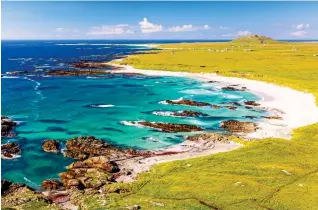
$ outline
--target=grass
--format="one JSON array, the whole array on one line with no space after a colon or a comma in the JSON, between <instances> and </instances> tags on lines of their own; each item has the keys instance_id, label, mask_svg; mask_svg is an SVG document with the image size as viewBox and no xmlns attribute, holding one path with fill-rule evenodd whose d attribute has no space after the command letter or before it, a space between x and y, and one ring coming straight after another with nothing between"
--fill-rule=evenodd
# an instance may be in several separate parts
<instances>
[{"instance_id":1,"label":"grass","mask_svg":"<svg viewBox=\"0 0 318 210\"><path fill-rule=\"evenodd\" d=\"M268 82L286 86L299 90L312 93L318 98L318 43L285 43L261 44L229 42L227 43L194 43L172 44L160 45L164 50L153 51L151 54L137 55L130 56L120 63L124 64L128 64L140 69L145 69L194 72L217 72L221 75L227 76L240 77Z\"/></svg>"},{"instance_id":2,"label":"grass","mask_svg":"<svg viewBox=\"0 0 318 210\"><path fill-rule=\"evenodd\" d=\"M262 210L266 209L285 210L309 210L318 209L318 124L308 126L296 129L290 141L272 138L249 142L239 149L229 152L216 154L204 157L155 165L150 172L140 174L136 182L129 184L116 184L114 189L108 188L104 190L112 192L122 188L123 193L117 193L90 195L83 195L78 201L83 209L124 209L128 206L138 205L143 209L190 209L197 210L211 209L234 210ZM318 43L276 43L265 45L251 42L247 44L236 43L221 43L169 44L160 46L164 50L156 50L153 54L135 55L131 56L120 62L142 69L151 69L175 71L200 72L216 72L226 76L241 77L269 82L312 93L318 98L318 55Z\"/></svg>"},{"instance_id":3,"label":"grass","mask_svg":"<svg viewBox=\"0 0 318 210\"><path fill-rule=\"evenodd\" d=\"M112 206L113 210L138 203L143 209L214 209L245 210L277 209L282 210L293 209L297 210L310 209L318 209L318 123L295 130L291 141L272 138L250 142L240 149L225 153L221 153L200 158L161 164L154 166L150 172L141 174L136 182L132 184L132 190L129 194L108 195L114 199ZM313 55L318 54L318 43L277 43L265 45L259 44L225 43L197 43L195 44L169 44L160 46L164 50L158 50L153 54L133 55L120 62L124 64L128 64L140 69L151 69L175 71L200 72L217 72L222 75L254 79L286 86L299 90L312 93L318 98L318 57ZM227 52L219 52L227 48ZM251 51L243 51L247 48Z\"/></svg>"}]
</instances>

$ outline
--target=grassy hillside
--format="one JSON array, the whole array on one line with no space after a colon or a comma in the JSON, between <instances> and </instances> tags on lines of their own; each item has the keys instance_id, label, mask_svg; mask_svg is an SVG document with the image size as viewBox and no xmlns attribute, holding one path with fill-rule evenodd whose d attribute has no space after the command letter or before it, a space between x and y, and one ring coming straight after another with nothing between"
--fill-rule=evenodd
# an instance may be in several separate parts
<instances>
[{"instance_id":1,"label":"grassy hillside","mask_svg":"<svg viewBox=\"0 0 318 210\"><path fill-rule=\"evenodd\" d=\"M256 35L243 36L233 40L232 42L235 43L241 43L258 44L267 44L278 43L278 41L272 39L272 38L255 34Z\"/></svg>"},{"instance_id":2,"label":"grassy hillside","mask_svg":"<svg viewBox=\"0 0 318 210\"><path fill-rule=\"evenodd\" d=\"M113 201L106 204L114 209L131 205L138 204L144 209L213 209L246 210L277 209L281 210L294 209L317 209L318 202L318 123L295 130L291 141L271 138L252 142L237 150L205 157L156 165L151 172L142 174L137 181L130 186L132 192L127 194L113 195L107 197ZM151 54L131 56L121 62L142 69L153 69L175 71L204 72L217 72L222 75L249 78L287 86L312 93L318 98L318 57L313 55L318 54L318 43L275 43L266 45L239 43L214 43L176 44L162 45L163 50L159 50L155 54ZM90 202L96 204L97 198L91 197Z\"/></svg>"},{"instance_id":3,"label":"grassy hillside","mask_svg":"<svg viewBox=\"0 0 318 210\"><path fill-rule=\"evenodd\" d=\"M143 209L149 210L154 209L166 210L177 209L202 210L206 209L225 210L309 210L318 209L318 123L295 130L291 141L272 138L245 143L244 147L234 151L198 158L155 165L150 172L141 174L136 182L129 184L122 184L110 185L108 191L114 191L120 189L126 193L97 194L93 195L81 195L76 200L81 209L124 209L128 206L138 205ZM141 69L151 69L175 71L202 72L217 72L222 75L247 78L283 85L312 93L318 98L318 55L318 43L290 43L252 44L243 42L220 43L172 44L162 45L163 50L156 50L153 54L137 55L131 56L120 62L124 64L129 64Z\"/></svg>"},{"instance_id":4,"label":"grassy hillside","mask_svg":"<svg viewBox=\"0 0 318 210\"><path fill-rule=\"evenodd\" d=\"M121 63L128 64L140 69L150 69L174 71L201 72L217 72L222 75L247 78L255 80L259 80L287 86L299 90L312 93L318 98L318 43L283 43L261 44L248 44L244 42L237 42L235 43L229 42L227 43L197 43L169 44L160 46L164 50L156 50L153 54L137 55L130 56Z\"/></svg>"}]
</instances>

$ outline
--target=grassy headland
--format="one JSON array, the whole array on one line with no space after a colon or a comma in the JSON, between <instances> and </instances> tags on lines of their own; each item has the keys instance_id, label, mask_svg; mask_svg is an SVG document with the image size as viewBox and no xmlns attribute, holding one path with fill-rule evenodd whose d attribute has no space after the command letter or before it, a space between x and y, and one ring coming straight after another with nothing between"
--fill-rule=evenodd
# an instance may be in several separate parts
<instances>
[{"instance_id":1,"label":"grassy headland","mask_svg":"<svg viewBox=\"0 0 318 210\"><path fill-rule=\"evenodd\" d=\"M318 98L318 43L298 43L294 42L290 43L282 42L278 42L265 37L249 38L244 37L231 42L221 43L192 43L170 44L160 45L161 50L155 50L148 54L130 56L122 61L121 64L127 64L139 69L145 69L175 71L198 72L208 72L212 73L217 72L221 75L227 76L240 77L256 80L264 81L290 87L299 90L312 93Z\"/></svg>"},{"instance_id":2,"label":"grassy headland","mask_svg":"<svg viewBox=\"0 0 318 210\"><path fill-rule=\"evenodd\" d=\"M240 209L314 209L318 207L318 123L294 130L292 141L273 138L250 142L240 149L229 152L189 160L160 164L153 167L151 172L141 174L138 180L128 187L132 189L131 193L120 195L111 195L113 208L137 204L146 209L227 209L231 210ZM197 72L215 72L225 76L241 77L250 79L263 81L286 86L299 90L312 93L318 98L318 54L318 43L286 43L266 40L267 44L260 43L258 39L239 40L227 43L189 43L160 45L161 50L156 50L150 54L136 55L130 56L122 61L121 64L128 64L140 69Z\"/></svg>"},{"instance_id":3,"label":"grassy headland","mask_svg":"<svg viewBox=\"0 0 318 210\"><path fill-rule=\"evenodd\" d=\"M318 205L318 124L307 126L294 130L292 141L274 138L248 142L242 141L245 145L239 149L229 152L216 154L204 157L155 165L150 172L140 174L136 182L130 183L105 185L105 191L116 193L86 195L81 193L72 200L83 209L124 209L128 206L138 205L143 209L190 209L257 210L271 209L280 210L290 210L317 209ZM283 43L274 41L266 37L255 37L254 36L226 43L196 43L166 44L160 46L161 50L154 50L151 54L133 55L119 62L123 64L128 64L140 69L197 72L216 72L221 75L253 79L287 86L295 89L312 93L318 98L318 54L318 43ZM34 209L30 202L21 209Z\"/></svg>"}]
</instances>

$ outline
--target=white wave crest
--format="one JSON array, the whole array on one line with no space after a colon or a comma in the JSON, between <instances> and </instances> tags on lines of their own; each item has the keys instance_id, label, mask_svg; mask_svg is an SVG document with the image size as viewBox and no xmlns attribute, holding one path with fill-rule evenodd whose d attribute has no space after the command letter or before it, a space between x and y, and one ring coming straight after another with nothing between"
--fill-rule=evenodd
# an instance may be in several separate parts
<instances>
[{"instance_id":1,"label":"white wave crest","mask_svg":"<svg viewBox=\"0 0 318 210\"><path fill-rule=\"evenodd\" d=\"M216 92L204 89L188 89L190 90L185 90L180 92L187 94L202 95L217 95L218 93Z\"/></svg>"},{"instance_id":2,"label":"white wave crest","mask_svg":"<svg viewBox=\"0 0 318 210\"><path fill-rule=\"evenodd\" d=\"M160 116L174 116L174 112L168 111L155 111L153 112L152 113L152 114Z\"/></svg>"},{"instance_id":3,"label":"white wave crest","mask_svg":"<svg viewBox=\"0 0 318 210\"><path fill-rule=\"evenodd\" d=\"M116 105L108 104L97 104L95 105L90 105L91 107L104 108L114 107Z\"/></svg>"},{"instance_id":4,"label":"white wave crest","mask_svg":"<svg viewBox=\"0 0 318 210\"><path fill-rule=\"evenodd\" d=\"M1 78L6 79L11 79L20 78L17 76L1 76Z\"/></svg>"}]
</instances>

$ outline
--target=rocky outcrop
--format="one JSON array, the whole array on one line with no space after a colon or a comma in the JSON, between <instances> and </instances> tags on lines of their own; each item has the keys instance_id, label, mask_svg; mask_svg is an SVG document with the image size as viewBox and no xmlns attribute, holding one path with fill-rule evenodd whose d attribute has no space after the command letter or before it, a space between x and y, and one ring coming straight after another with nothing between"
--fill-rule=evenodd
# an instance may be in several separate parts
<instances>
[{"instance_id":1,"label":"rocky outcrop","mask_svg":"<svg viewBox=\"0 0 318 210\"><path fill-rule=\"evenodd\" d=\"M211 106L211 104L205 102L201 102L190 100L166 100L165 102L168 104L181 105L196 106L200 107L205 106Z\"/></svg>"},{"instance_id":2,"label":"rocky outcrop","mask_svg":"<svg viewBox=\"0 0 318 210\"><path fill-rule=\"evenodd\" d=\"M104 156L99 156L97 157L92 157L86 160L82 161L78 161L73 163L69 165L67 171L59 174L60 179L61 178L64 185L67 189L74 188L83 189L92 188L96 189L106 184L108 184L114 181L113 173L115 173L119 171L117 164L111 161L108 157Z\"/></svg>"},{"instance_id":3,"label":"rocky outcrop","mask_svg":"<svg viewBox=\"0 0 318 210\"><path fill-rule=\"evenodd\" d=\"M104 70L50 70L45 73L45 75L54 76L82 76L97 75L101 75L110 74L110 73Z\"/></svg>"},{"instance_id":4,"label":"rocky outcrop","mask_svg":"<svg viewBox=\"0 0 318 210\"><path fill-rule=\"evenodd\" d=\"M71 66L77 68L104 68L109 67L107 68L111 68L114 66L111 66L103 62L99 62L83 61L78 61L80 62L75 62L70 65Z\"/></svg>"},{"instance_id":5,"label":"rocky outcrop","mask_svg":"<svg viewBox=\"0 0 318 210\"><path fill-rule=\"evenodd\" d=\"M208 116L207 114L195 111L189 110L185 110L181 111L175 112L171 115L175 116L186 117L199 117Z\"/></svg>"},{"instance_id":6,"label":"rocky outcrop","mask_svg":"<svg viewBox=\"0 0 318 210\"><path fill-rule=\"evenodd\" d=\"M278 116L263 116L263 118L268 119L280 120L284 119L282 117Z\"/></svg>"},{"instance_id":7,"label":"rocky outcrop","mask_svg":"<svg viewBox=\"0 0 318 210\"><path fill-rule=\"evenodd\" d=\"M96 138L92 136L89 136L85 137L79 137L68 140L67 139L66 146L66 150L63 151L65 156L73 158L82 160L95 156L106 156L115 157L124 156L124 151L102 140Z\"/></svg>"},{"instance_id":8,"label":"rocky outcrop","mask_svg":"<svg viewBox=\"0 0 318 210\"><path fill-rule=\"evenodd\" d=\"M233 87L236 85L232 85L230 86L223 87L220 89L227 91L244 91L248 88L244 87L239 88L237 87Z\"/></svg>"},{"instance_id":9,"label":"rocky outcrop","mask_svg":"<svg viewBox=\"0 0 318 210\"><path fill-rule=\"evenodd\" d=\"M244 104L250 106L260 106L260 104L254 101L245 101Z\"/></svg>"},{"instance_id":10,"label":"rocky outcrop","mask_svg":"<svg viewBox=\"0 0 318 210\"><path fill-rule=\"evenodd\" d=\"M46 179L48 180L44 180L41 184L41 187L46 190L59 190L63 188L63 184L58 180L52 179Z\"/></svg>"},{"instance_id":11,"label":"rocky outcrop","mask_svg":"<svg viewBox=\"0 0 318 210\"><path fill-rule=\"evenodd\" d=\"M126 158L138 156L150 156L154 154L149 151L138 150L130 149L121 149L104 141L100 139L97 139L93 136L89 136L85 137L78 137L71 139L67 140L66 145L66 150L63 151L64 156L76 159L83 160L93 157L98 156L108 156L111 160L115 160L119 158Z\"/></svg>"},{"instance_id":12,"label":"rocky outcrop","mask_svg":"<svg viewBox=\"0 0 318 210\"><path fill-rule=\"evenodd\" d=\"M206 102L202 102L190 100L167 100L164 102L168 104L179 105L195 106L200 107L207 106L211 107L215 109L225 108L230 109L236 109L236 107L234 106L222 106L211 104Z\"/></svg>"},{"instance_id":13,"label":"rocky outcrop","mask_svg":"<svg viewBox=\"0 0 318 210\"><path fill-rule=\"evenodd\" d=\"M13 128L18 124L7 117L5 116L1 116L1 136L4 137L9 137L15 135L12 132Z\"/></svg>"},{"instance_id":14,"label":"rocky outcrop","mask_svg":"<svg viewBox=\"0 0 318 210\"><path fill-rule=\"evenodd\" d=\"M46 203L50 203L49 202L42 194L35 192L35 190L29 187L24 184L19 184L13 183L7 180L1 180L1 206L2 208L20 206L28 202L33 201L37 201L37 202L41 201Z\"/></svg>"},{"instance_id":15,"label":"rocky outcrop","mask_svg":"<svg viewBox=\"0 0 318 210\"><path fill-rule=\"evenodd\" d=\"M59 151L60 146L58 141L54 140L45 140L42 145L43 150L46 152L54 153L58 153Z\"/></svg>"},{"instance_id":16,"label":"rocky outcrop","mask_svg":"<svg viewBox=\"0 0 318 210\"><path fill-rule=\"evenodd\" d=\"M153 128L158 129L164 132L172 132L170 133L177 132L189 132L198 131L202 131L203 129L199 127L194 125L182 124L165 123L157 122L137 121L139 122L131 122L134 124L138 124L144 126Z\"/></svg>"},{"instance_id":17,"label":"rocky outcrop","mask_svg":"<svg viewBox=\"0 0 318 210\"><path fill-rule=\"evenodd\" d=\"M6 159L12 159L18 157L18 155L21 153L21 149L19 148L19 144L14 142L10 143L9 143L1 145L1 158Z\"/></svg>"},{"instance_id":18,"label":"rocky outcrop","mask_svg":"<svg viewBox=\"0 0 318 210\"><path fill-rule=\"evenodd\" d=\"M229 136L227 135L215 133L203 133L205 134L201 134L187 137L186 140L191 141L197 142L200 141L219 142L222 143L228 143L229 141Z\"/></svg>"},{"instance_id":19,"label":"rocky outcrop","mask_svg":"<svg viewBox=\"0 0 318 210\"><path fill-rule=\"evenodd\" d=\"M221 122L221 126L219 127L223 128L228 131L235 133L249 133L253 132L257 130L257 124L252 122L243 122L235 120L229 120Z\"/></svg>"}]
</instances>

